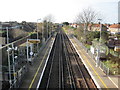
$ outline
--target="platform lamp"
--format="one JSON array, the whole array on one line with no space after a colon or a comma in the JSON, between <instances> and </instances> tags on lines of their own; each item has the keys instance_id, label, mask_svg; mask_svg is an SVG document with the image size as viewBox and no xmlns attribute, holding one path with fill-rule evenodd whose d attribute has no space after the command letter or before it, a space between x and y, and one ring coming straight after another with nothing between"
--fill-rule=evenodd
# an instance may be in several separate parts
<instances>
[{"instance_id":1,"label":"platform lamp","mask_svg":"<svg viewBox=\"0 0 120 90\"><path fill-rule=\"evenodd\" d=\"M37 19L37 40L39 38L38 31L38 21L42 19L40 18L41 19ZM39 49L38 48L38 42L37 45L37 54Z\"/></svg>"}]
</instances>

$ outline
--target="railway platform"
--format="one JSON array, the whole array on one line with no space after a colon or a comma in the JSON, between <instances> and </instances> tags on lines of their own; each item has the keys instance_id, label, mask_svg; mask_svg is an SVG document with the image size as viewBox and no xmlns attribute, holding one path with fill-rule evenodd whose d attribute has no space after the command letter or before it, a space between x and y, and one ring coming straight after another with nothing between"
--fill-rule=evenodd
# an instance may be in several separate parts
<instances>
[{"instance_id":1,"label":"railway platform","mask_svg":"<svg viewBox=\"0 0 120 90\"><path fill-rule=\"evenodd\" d=\"M32 89L36 89L39 83L39 81L41 77L39 76L42 76L44 68L45 68L45 65L47 61L47 59L49 55L53 44L55 39L55 35L54 35L48 39L40 49L38 54L34 59L32 65L30 64L28 64L28 68L29 68L27 73L24 78L19 88L22 89L30 89L28 90Z\"/></svg>"},{"instance_id":2,"label":"railway platform","mask_svg":"<svg viewBox=\"0 0 120 90\"><path fill-rule=\"evenodd\" d=\"M92 59L87 52L80 46L80 42L74 37L72 38L68 35L69 38L76 50L82 60L84 64L91 76L97 86L97 88L102 89L113 89L117 90L120 89L119 84L118 85L120 77L118 76L113 76L107 75L98 67L96 67L96 63L94 59L93 61L93 57Z\"/></svg>"}]
</instances>

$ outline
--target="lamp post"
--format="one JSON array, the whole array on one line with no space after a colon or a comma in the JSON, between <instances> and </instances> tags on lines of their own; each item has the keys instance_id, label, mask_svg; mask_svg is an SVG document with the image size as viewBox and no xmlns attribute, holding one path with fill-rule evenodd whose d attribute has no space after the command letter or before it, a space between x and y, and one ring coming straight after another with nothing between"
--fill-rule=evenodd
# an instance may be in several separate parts
<instances>
[{"instance_id":1,"label":"lamp post","mask_svg":"<svg viewBox=\"0 0 120 90\"><path fill-rule=\"evenodd\" d=\"M39 38L38 35L38 21L42 19L37 19L37 40ZM37 54L38 52L38 42L37 44Z\"/></svg>"},{"instance_id":2,"label":"lamp post","mask_svg":"<svg viewBox=\"0 0 120 90\"><path fill-rule=\"evenodd\" d=\"M100 52L101 46L100 48L101 44L101 35L102 27L101 20L103 19L98 19L100 23L100 36L99 43L97 51L97 58L96 63L96 67L98 67L100 56Z\"/></svg>"},{"instance_id":3,"label":"lamp post","mask_svg":"<svg viewBox=\"0 0 120 90\"><path fill-rule=\"evenodd\" d=\"M43 24L44 26L43 22L41 27L42 39L42 43L43 45L45 40L44 35L44 28Z\"/></svg>"},{"instance_id":4,"label":"lamp post","mask_svg":"<svg viewBox=\"0 0 120 90\"><path fill-rule=\"evenodd\" d=\"M37 40L38 38L38 21L42 19L37 19Z\"/></svg>"},{"instance_id":5,"label":"lamp post","mask_svg":"<svg viewBox=\"0 0 120 90\"><path fill-rule=\"evenodd\" d=\"M12 84L11 74L11 70L10 59L10 51L13 49L8 47L7 51L8 53L8 65L9 75L9 79L10 87Z\"/></svg>"},{"instance_id":6,"label":"lamp post","mask_svg":"<svg viewBox=\"0 0 120 90\"><path fill-rule=\"evenodd\" d=\"M49 28L48 24L49 22L47 20L47 40L48 38L49 32Z\"/></svg>"},{"instance_id":7,"label":"lamp post","mask_svg":"<svg viewBox=\"0 0 120 90\"><path fill-rule=\"evenodd\" d=\"M14 77L14 81L15 87L16 89L16 77L15 73L16 75L15 68L15 60L14 51L15 49L13 43L12 44L12 50L13 48L12 53L13 66L13 71L14 75L13 73Z\"/></svg>"}]
</instances>

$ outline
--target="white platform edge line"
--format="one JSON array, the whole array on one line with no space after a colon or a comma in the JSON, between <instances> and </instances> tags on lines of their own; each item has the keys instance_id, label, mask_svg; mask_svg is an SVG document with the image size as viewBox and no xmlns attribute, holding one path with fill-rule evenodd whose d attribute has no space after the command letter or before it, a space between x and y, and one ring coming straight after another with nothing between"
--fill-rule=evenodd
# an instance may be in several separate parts
<instances>
[{"instance_id":1,"label":"white platform edge line","mask_svg":"<svg viewBox=\"0 0 120 90\"><path fill-rule=\"evenodd\" d=\"M49 52L44 66L43 70L38 83L36 90L38 90L39 87L44 73L48 60L53 46L55 39L54 37L54 41L53 39L52 44Z\"/></svg>"},{"instance_id":2,"label":"white platform edge line","mask_svg":"<svg viewBox=\"0 0 120 90\"><path fill-rule=\"evenodd\" d=\"M69 37L68 37L70 41L75 49L77 53L81 59L89 73L93 80L99 90L102 90L98 83L97 82L94 77L85 63L83 59L76 48L73 43L70 39Z\"/></svg>"},{"instance_id":3,"label":"white platform edge line","mask_svg":"<svg viewBox=\"0 0 120 90\"><path fill-rule=\"evenodd\" d=\"M119 88L117 84L116 86L116 83L111 79L112 78L108 76L108 77L114 85L118 88ZM118 83L119 83L119 82L118 81Z\"/></svg>"}]
</instances>

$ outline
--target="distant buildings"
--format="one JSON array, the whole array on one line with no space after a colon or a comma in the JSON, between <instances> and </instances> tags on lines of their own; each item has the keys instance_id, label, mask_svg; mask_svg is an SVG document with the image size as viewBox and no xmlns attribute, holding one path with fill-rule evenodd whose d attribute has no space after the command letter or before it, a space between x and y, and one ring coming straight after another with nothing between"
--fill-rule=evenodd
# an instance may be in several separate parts
<instances>
[{"instance_id":1,"label":"distant buildings","mask_svg":"<svg viewBox=\"0 0 120 90\"><path fill-rule=\"evenodd\" d=\"M102 24L102 26L101 30L103 31L107 31L111 33L111 34L115 34L120 33L120 24L111 24L113 25L107 24ZM100 24L94 23L93 24L89 24L88 27L88 31L100 31ZM84 24L78 24L74 23L69 25L72 27L77 28L83 28L84 30Z\"/></svg>"},{"instance_id":2,"label":"distant buildings","mask_svg":"<svg viewBox=\"0 0 120 90\"><path fill-rule=\"evenodd\" d=\"M113 24L109 26L109 31L112 33L110 34L115 34L120 32L120 24Z\"/></svg>"},{"instance_id":3,"label":"distant buildings","mask_svg":"<svg viewBox=\"0 0 120 90\"><path fill-rule=\"evenodd\" d=\"M102 28L101 30L100 24L91 24L88 26L88 30L91 31L98 31L102 30L103 31L107 31L108 28L106 28L108 27L102 24Z\"/></svg>"},{"instance_id":4,"label":"distant buildings","mask_svg":"<svg viewBox=\"0 0 120 90\"><path fill-rule=\"evenodd\" d=\"M80 26L78 24L74 23L69 25L72 27L77 28Z\"/></svg>"}]
</instances>

